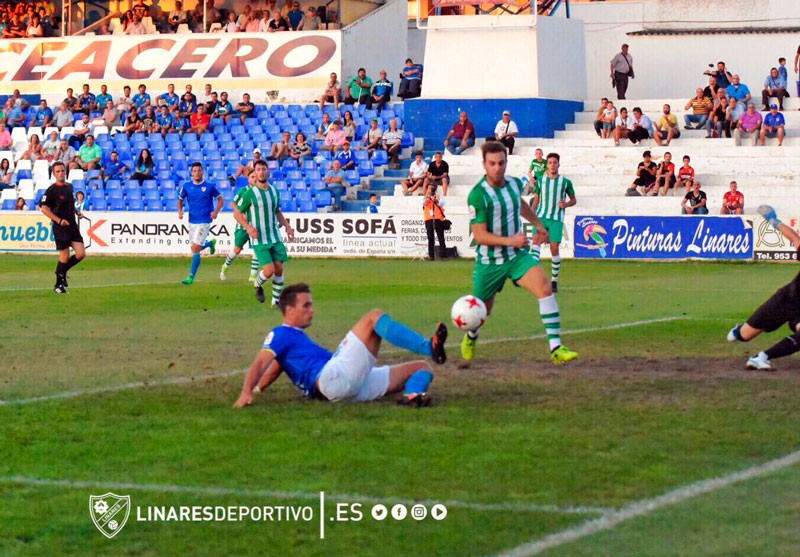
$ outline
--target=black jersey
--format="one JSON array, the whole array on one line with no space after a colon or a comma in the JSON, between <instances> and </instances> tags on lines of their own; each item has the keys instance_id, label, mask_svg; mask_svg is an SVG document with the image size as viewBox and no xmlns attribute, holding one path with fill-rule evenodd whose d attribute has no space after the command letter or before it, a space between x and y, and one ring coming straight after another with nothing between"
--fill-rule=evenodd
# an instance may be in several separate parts
<instances>
[{"instance_id":1,"label":"black jersey","mask_svg":"<svg viewBox=\"0 0 800 557\"><path fill-rule=\"evenodd\" d=\"M73 186L67 182L62 185L52 184L46 191L39 203L40 206L47 206L58 219L65 219L71 224L76 224L75 202L74 197Z\"/></svg>"}]
</instances>

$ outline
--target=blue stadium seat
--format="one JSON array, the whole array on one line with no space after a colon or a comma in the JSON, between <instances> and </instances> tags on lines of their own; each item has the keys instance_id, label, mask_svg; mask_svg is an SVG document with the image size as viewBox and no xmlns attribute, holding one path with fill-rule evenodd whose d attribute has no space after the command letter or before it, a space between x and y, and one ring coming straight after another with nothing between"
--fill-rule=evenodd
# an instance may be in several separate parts
<instances>
[{"instance_id":1,"label":"blue stadium seat","mask_svg":"<svg viewBox=\"0 0 800 557\"><path fill-rule=\"evenodd\" d=\"M301 201L296 204L298 212L316 212L316 204L312 201Z\"/></svg>"},{"instance_id":2,"label":"blue stadium seat","mask_svg":"<svg viewBox=\"0 0 800 557\"><path fill-rule=\"evenodd\" d=\"M294 212L296 211L296 207L293 200L284 201L282 200L280 204L281 210L282 212L286 213L290 212Z\"/></svg>"},{"instance_id":3,"label":"blue stadium seat","mask_svg":"<svg viewBox=\"0 0 800 557\"><path fill-rule=\"evenodd\" d=\"M108 191L117 190L121 190L121 181L119 180L108 180L105 185L105 189Z\"/></svg>"},{"instance_id":4,"label":"blue stadium seat","mask_svg":"<svg viewBox=\"0 0 800 557\"><path fill-rule=\"evenodd\" d=\"M74 191L85 191L86 187L86 182L81 179L77 179L72 181L72 184Z\"/></svg>"},{"instance_id":5,"label":"blue stadium seat","mask_svg":"<svg viewBox=\"0 0 800 557\"><path fill-rule=\"evenodd\" d=\"M22 169L24 170L17 170L16 175L17 182L24 179L32 179L32 171L27 169Z\"/></svg>"},{"instance_id":6,"label":"blue stadium seat","mask_svg":"<svg viewBox=\"0 0 800 557\"><path fill-rule=\"evenodd\" d=\"M88 182L88 189L94 190L101 189L104 187L102 179L98 177L93 179Z\"/></svg>"},{"instance_id":7,"label":"blue stadium seat","mask_svg":"<svg viewBox=\"0 0 800 557\"><path fill-rule=\"evenodd\" d=\"M235 188L237 192L240 188L247 187L249 184L248 178L244 176L240 176L236 178L234 189Z\"/></svg>"},{"instance_id":8,"label":"blue stadium seat","mask_svg":"<svg viewBox=\"0 0 800 557\"><path fill-rule=\"evenodd\" d=\"M91 210L96 211L106 211L108 207L107 202L101 197L97 196L93 196L90 202L90 206Z\"/></svg>"},{"instance_id":9,"label":"blue stadium seat","mask_svg":"<svg viewBox=\"0 0 800 557\"><path fill-rule=\"evenodd\" d=\"M310 189L317 191L322 190L326 190L327 186L323 180L308 180L307 183Z\"/></svg>"},{"instance_id":10,"label":"blue stadium seat","mask_svg":"<svg viewBox=\"0 0 800 557\"><path fill-rule=\"evenodd\" d=\"M129 180L125 182L124 187L126 193L133 191L140 191L141 189L140 183L136 180Z\"/></svg>"},{"instance_id":11,"label":"blue stadium seat","mask_svg":"<svg viewBox=\"0 0 800 557\"><path fill-rule=\"evenodd\" d=\"M156 190L147 190L143 198L148 207L151 205L157 204L159 208L158 210L161 210L161 198L160 193Z\"/></svg>"},{"instance_id":12,"label":"blue stadium seat","mask_svg":"<svg viewBox=\"0 0 800 557\"><path fill-rule=\"evenodd\" d=\"M150 180L144 180L142 185L142 189L145 191L156 191L157 189L157 181L153 179L148 179Z\"/></svg>"},{"instance_id":13,"label":"blue stadium seat","mask_svg":"<svg viewBox=\"0 0 800 557\"><path fill-rule=\"evenodd\" d=\"M125 201L121 198L114 198L109 200L107 209L111 211L122 211L126 210Z\"/></svg>"},{"instance_id":14,"label":"blue stadium seat","mask_svg":"<svg viewBox=\"0 0 800 557\"><path fill-rule=\"evenodd\" d=\"M144 203L140 197L138 198L127 198L127 209L130 211L144 211Z\"/></svg>"},{"instance_id":15,"label":"blue stadium seat","mask_svg":"<svg viewBox=\"0 0 800 557\"><path fill-rule=\"evenodd\" d=\"M315 198L315 202L317 207L326 207L331 206L332 202L332 196L330 191L326 190L317 191Z\"/></svg>"},{"instance_id":16,"label":"blue stadium seat","mask_svg":"<svg viewBox=\"0 0 800 557\"><path fill-rule=\"evenodd\" d=\"M403 134L402 143L402 147L404 148L409 147L413 147L415 143L415 141L413 133L409 132L404 132Z\"/></svg>"},{"instance_id":17,"label":"blue stadium seat","mask_svg":"<svg viewBox=\"0 0 800 557\"><path fill-rule=\"evenodd\" d=\"M359 171L354 169L355 170L350 170L346 171L345 175L348 182L352 185L358 185L360 182L360 176Z\"/></svg>"},{"instance_id":18,"label":"blue stadium seat","mask_svg":"<svg viewBox=\"0 0 800 557\"><path fill-rule=\"evenodd\" d=\"M7 199L3 201L2 206L2 210L10 211L15 209L16 200L12 199Z\"/></svg>"},{"instance_id":19,"label":"blue stadium seat","mask_svg":"<svg viewBox=\"0 0 800 557\"><path fill-rule=\"evenodd\" d=\"M230 182L226 179L224 180L219 180L215 181L215 185L218 191L223 192L223 191L232 189Z\"/></svg>"},{"instance_id":20,"label":"blue stadium seat","mask_svg":"<svg viewBox=\"0 0 800 557\"><path fill-rule=\"evenodd\" d=\"M120 189L113 189L107 191L107 196L109 201L116 199L121 200L122 200L124 196L122 190Z\"/></svg>"},{"instance_id":21,"label":"blue stadium seat","mask_svg":"<svg viewBox=\"0 0 800 557\"><path fill-rule=\"evenodd\" d=\"M173 182L170 186L166 182L161 186L160 190L162 194L164 200L172 200L177 199L177 189Z\"/></svg>"},{"instance_id":22,"label":"blue stadium seat","mask_svg":"<svg viewBox=\"0 0 800 557\"><path fill-rule=\"evenodd\" d=\"M303 179L303 173L299 170L291 170L285 171L284 169L284 175L288 181L295 181Z\"/></svg>"},{"instance_id":23,"label":"blue stadium seat","mask_svg":"<svg viewBox=\"0 0 800 557\"><path fill-rule=\"evenodd\" d=\"M309 104L311 105L306 105L305 109L305 113L310 116L312 116L320 113L320 110L318 105L314 104Z\"/></svg>"},{"instance_id":24,"label":"blue stadium seat","mask_svg":"<svg viewBox=\"0 0 800 557\"><path fill-rule=\"evenodd\" d=\"M280 192L280 199L281 203L291 201L293 198L292 193L288 191L284 190Z\"/></svg>"},{"instance_id":25,"label":"blue stadium seat","mask_svg":"<svg viewBox=\"0 0 800 557\"><path fill-rule=\"evenodd\" d=\"M369 153L366 151L360 150L356 150L355 152L354 150L355 157L357 162L361 162L368 161L369 159Z\"/></svg>"},{"instance_id":26,"label":"blue stadium seat","mask_svg":"<svg viewBox=\"0 0 800 557\"><path fill-rule=\"evenodd\" d=\"M374 170L373 163L369 161L363 161L358 164L358 172L361 177L366 177L374 175Z\"/></svg>"},{"instance_id":27,"label":"blue stadium seat","mask_svg":"<svg viewBox=\"0 0 800 557\"><path fill-rule=\"evenodd\" d=\"M291 188L292 192L299 192L304 191L308 188L305 182L301 180L291 181Z\"/></svg>"},{"instance_id":28,"label":"blue stadium seat","mask_svg":"<svg viewBox=\"0 0 800 557\"><path fill-rule=\"evenodd\" d=\"M314 181L319 180L322 178L321 173L317 170L309 170L304 173L305 178L307 182L310 181Z\"/></svg>"},{"instance_id":29,"label":"blue stadium seat","mask_svg":"<svg viewBox=\"0 0 800 557\"><path fill-rule=\"evenodd\" d=\"M163 206L161 202L159 201L152 201L154 202L149 202L144 205L145 209L144 210L148 212L159 212L163 211Z\"/></svg>"}]
</instances>

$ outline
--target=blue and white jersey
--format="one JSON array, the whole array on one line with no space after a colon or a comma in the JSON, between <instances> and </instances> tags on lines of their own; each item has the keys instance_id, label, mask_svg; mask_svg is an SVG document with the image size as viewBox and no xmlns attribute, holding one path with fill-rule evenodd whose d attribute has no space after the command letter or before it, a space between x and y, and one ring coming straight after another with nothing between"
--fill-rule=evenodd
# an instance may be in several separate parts
<instances>
[{"instance_id":1,"label":"blue and white jersey","mask_svg":"<svg viewBox=\"0 0 800 557\"><path fill-rule=\"evenodd\" d=\"M310 339L304 330L283 324L268 332L261 349L272 352L281 367L287 374L293 383L307 396L312 392L316 381L326 363L332 358L333 354Z\"/></svg>"},{"instance_id":2,"label":"blue and white jersey","mask_svg":"<svg viewBox=\"0 0 800 557\"><path fill-rule=\"evenodd\" d=\"M156 116L156 122L160 127L164 128L168 128L172 127L174 122L172 116L168 113L166 116L159 112Z\"/></svg>"},{"instance_id":3,"label":"blue and white jersey","mask_svg":"<svg viewBox=\"0 0 800 557\"><path fill-rule=\"evenodd\" d=\"M53 113L50 107L47 107L43 109L40 107L36 109L35 116L34 125L40 127L44 126L45 121L50 120L48 121L52 121Z\"/></svg>"},{"instance_id":4,"label":"blue and white jersey","mask_svg":"<svg viewBox=\"0 0 800 557\"><path fill-rule=\"evenodd\" d=\"M164 102L170 109L175 106L178 105L181 99L177 94L173 94L171 97L169 93L165 93L161 95L160 94L159 99L164 101Z\"/></svg>"},{"instance_id":5,"label":"blue and white jersey","mask_svg":"<svg viewBox=\"0 0 800 557\"><path fill-rule=\"evenodd\" d=\"M144 94L139 93L135 94L132 98L132 102L137 109L141 108L150 102L151 98L149 94L145 92Z\"/></svg>"},{"instance_id":6,"label":"blue and white jersey","mask_svg":"<svg viewBox=\"0 0 800 557\"><path fill-rule=\"evenodd\" d=\"M183 184L179 191L179 197L184 200L188 199L189 207L189 224L209 224L212 222L211 213L214 211L216 198L220 196L220 193L212 183L205 181L197 184L189 180Z\"/></svg>"}]
</instances>

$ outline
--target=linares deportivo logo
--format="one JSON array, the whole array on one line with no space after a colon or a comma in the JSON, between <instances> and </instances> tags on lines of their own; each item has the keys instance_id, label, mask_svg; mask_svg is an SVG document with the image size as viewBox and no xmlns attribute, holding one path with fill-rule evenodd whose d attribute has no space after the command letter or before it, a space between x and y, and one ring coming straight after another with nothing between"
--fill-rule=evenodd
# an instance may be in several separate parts
<instances>
[{"instance_id":1,"label":"linares deportivo logo","mask_svg":"<svg viewBox=\"0 0 800 557\"><path fill-rule=\"evenodd\" d=\"M110 539L112 538L122 530L127 522L131 507L130 495L121 496L109 492L103 495L90 495L89 502L90 516L94 524L103 535Z\"/></svg>"}]
</instances>

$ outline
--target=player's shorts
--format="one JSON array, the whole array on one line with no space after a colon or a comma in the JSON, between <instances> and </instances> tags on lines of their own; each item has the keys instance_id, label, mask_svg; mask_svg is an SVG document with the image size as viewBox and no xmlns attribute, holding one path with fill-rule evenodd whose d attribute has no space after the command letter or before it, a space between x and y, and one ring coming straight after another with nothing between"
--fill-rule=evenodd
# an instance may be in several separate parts
<instances>
[{"instance_id":1,"label":"player's shorts","mask_svg":"<svg viewBox=\"0 0 800 557\"><path fill-rule=\"evenodd\" d=\"M763 330L767 332L771 332L776 330L786 322L792 331L796 333L796 328L800 320L800 298L797 285L793 282L782 287L757 309L747 321L747 324L754 328Z\"/></svg>"},{"instance_id":2,"label":"player's shorts","mask_svg":"<svg viewBox=\"0 0 800 557\"><path fill-rule=\"evenodd\" d=\"M362 402L375 400L384 397L389 387L390 371L389 366L375 367L376 358L353 332L349 331L338 347L334 355L323 367L317 380L319 390L328 400L335 402L350 400Z\"/></svg>"},{"instance_id":3,"label":"player's shorts","mask_svg":"<svg viewBox=\"0 0 800 557\"><path fill-rule=\"evenodd\" d=\"M520 279L532 268L539 264L528 252L518 252L514 258L504 264L487 264L475 263L473 279L473 295L486 302L502 290L506 279L511 279L515 284Z\"/></svg>"},{"instance_id":4,"label":"player's shorts","mask_svg":"<svg viewBox=\"0 0 800 557\"><path fill-rule=\"evenodd\" d=\"M84 243L79 227L76 223L65 227L53 223L53 232L56 249L60 251L69 248L73 242Z\"/></svg>"},{"instance_id":5,"label":"player's shorts","mask_svg":"<svg viewBox=\"0 0 800 557\"><path fill-rule=\"evenodd\" d=\"M281 242L275 242L277 243L263 244L251 244L254 252L258 260L259 265L263 267L275 261L280 262L284 262L288 261L288 256L285 245Z\"/></svg>"},{"instance_id":6,"label":"player's shorts","mask_svg":"<svg viewBox=\"0 0 800 557\"><path fill-rule=\"evenodd\" d=\"M241 249L245 246L250 239L250 237L246 230L242 228L235 229L235 236L234 234L235 243L234 241L235 246Z\"/></svg>"},{"instance_id":7,"label":"player's shorts","mask_svg":"<svg viewBox=\"0 0 800 557\"><path fill-rule=\"evenodd\" d=\"M555 219L540 218L541 221L545 228L547 229L549 237L549 242L554 243L561 243L563 236L563 232L564 226L563 222Z\"/></svg>"},{"instance_id":8,"label":"player's shorts","mask_svg":"<svg viewBox=\"0 0 800 557\"><path fill-rule=\"evenodd\" d=\"M191 243L196 244L202 246L205 242L211 227L211 223L207 223L203 224L190 224L189 231L190 239Z\"/></svg>"}]
</instances>

